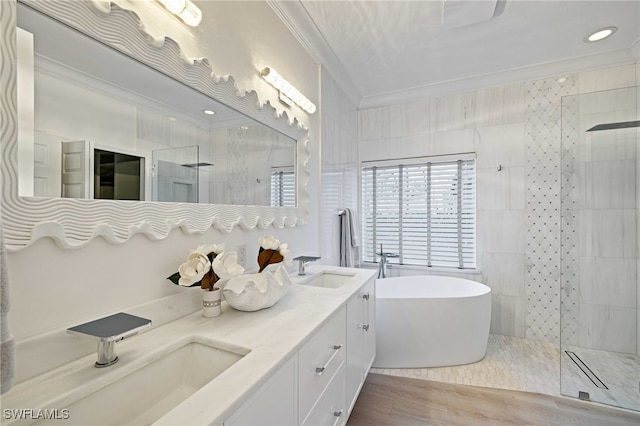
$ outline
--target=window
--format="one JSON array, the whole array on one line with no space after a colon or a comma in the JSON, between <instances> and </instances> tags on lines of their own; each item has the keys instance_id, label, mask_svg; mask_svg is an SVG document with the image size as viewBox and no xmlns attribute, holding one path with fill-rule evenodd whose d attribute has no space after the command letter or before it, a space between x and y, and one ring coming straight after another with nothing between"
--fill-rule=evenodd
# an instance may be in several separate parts
<instances>
[{"instance_id":1,"label":"window","mask_svg":"<svg viewBox=\"0 0 640 426\"><path fill-rule=\"evenodd\" d=\"M456 156L426 157L415 159L365 163L362 170L363 262L378 262L381 244L383 251L399 254L398 258L389 259L391 263L432 267L475 268L476 264L476 205L475 189L476 185L475 158L470 153Z\"/></svg>"},{"instance_id":2,"label":"window","mask_svg":"<svg viewBox=\"0 0 640 426\"><path fill-rule=\"evenodd\" d=\"M293 167L275 167L271 169L271 207L290 206L295 207L295 175Z\"/></svg>"}]
</instances>

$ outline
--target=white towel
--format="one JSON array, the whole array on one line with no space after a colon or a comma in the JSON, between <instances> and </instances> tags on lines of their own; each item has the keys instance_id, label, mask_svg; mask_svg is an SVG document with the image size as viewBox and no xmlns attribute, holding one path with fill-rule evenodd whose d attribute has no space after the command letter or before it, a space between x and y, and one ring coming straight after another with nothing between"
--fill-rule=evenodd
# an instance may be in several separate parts
<instances>
[{"instance_id":1,"label":"white towel","mask_svg":"<svg viewBox=\"0 0 640 426\"><path fill-rule=\"evenodd\" d=\"M14 376L14 356L15 352L14 341L9 329L7 319L9 308L9 289L6 256L2 234L2 230L0 227L0 332L0 393L5 393L12 387Z\"/></svg>"},{"instance_id":2,"label":"white towel","mask_svg":"<svg viewBox=\"0 0 640 426\"><path fill-rule=\"evenodd\" d=\"M340 217L341 222L340 231L340 266L350 267L354 267L358 258L357 251L357 247L359 246L358 229L355 216L352 212L351 209L345 208L343 213Z\"/></svg>"}]
</instances>

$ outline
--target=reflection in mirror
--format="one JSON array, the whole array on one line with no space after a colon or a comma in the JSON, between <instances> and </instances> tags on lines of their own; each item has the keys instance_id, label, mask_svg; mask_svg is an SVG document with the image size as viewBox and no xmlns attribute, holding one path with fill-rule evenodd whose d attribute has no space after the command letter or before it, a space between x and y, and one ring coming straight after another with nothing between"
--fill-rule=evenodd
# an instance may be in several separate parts
<instances>
[{"instance_id":1,"label":"reflection in mirror","mask_svg":"<svg viewBox=\"0 0 640 426\"><path fill-rule=\"evenodd\" d=\"M144 173L140 173L144 170L144 158L106 150L94 149L93 153L94 157L94 198L99 199L126 200L134 200L139 201L143 199L141 197L144 192Z\"/></svg>"},{"instance_id":2,"label":"reflection in mirror","mask_svg":"<svg viewBox=\"0 0 640 426\"><path fill-rule=\"evenodd\" d=\"M152 154L153 162L153 201L162 201L189 202L193 203L198 202L198 196L199 168L209 164L210 163L199 163L199 147L197 145L189 147L170 148L154 150Z\"/></svg>"},{"instance_id":3,"label":"reflection in mirror","mask_svg":"<svg viewBox=\"0 0 640 426\"><path fill-rule=\"evenodd\" d=\"M19 116L19 194L26 196L127 199L245 205L280 206L296 206L295 187L296 141L102 44L19 3L18 8ZM71 142L82 149L70 154ZM31 89L34 94L30 105L28 93ZM109 165L108 159L120 159Z\"/></svg>"}]
</instances>

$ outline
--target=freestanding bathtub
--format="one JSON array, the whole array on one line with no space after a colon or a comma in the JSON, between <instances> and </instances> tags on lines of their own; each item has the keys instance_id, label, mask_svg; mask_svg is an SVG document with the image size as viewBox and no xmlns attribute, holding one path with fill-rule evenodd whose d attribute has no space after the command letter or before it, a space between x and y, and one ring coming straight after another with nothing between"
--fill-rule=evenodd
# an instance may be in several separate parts
<instances>
[{"instance_id":1,"label":"freestanding bathtub","mask_svg":"<svg viewBox=\"0 0 640 426\"><path fill-rule=\"evenodd\" d=\"M471 363L483 359L486 353L491 317L491 289L486 285L470 280L440 276L409 276L376 280L376 326L377 354L373 366L379 368L415 368L457 365Z\"/></svg>"}]
</instances>

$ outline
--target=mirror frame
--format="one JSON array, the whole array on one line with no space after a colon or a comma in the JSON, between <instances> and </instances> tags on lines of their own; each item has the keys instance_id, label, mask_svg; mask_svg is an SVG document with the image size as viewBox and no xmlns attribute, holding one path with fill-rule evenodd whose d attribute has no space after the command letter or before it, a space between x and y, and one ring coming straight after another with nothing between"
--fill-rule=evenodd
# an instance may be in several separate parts
<instances>
[{"instance_id":1,"label":"mirror frame","mask_svg":"<svg viewBox=\"0 0 640 426\"><path fill-rule=\"evenodd\" d=\"M52 238L61 248L78 248L86 245L96 237L100 237L113 244L124 243L135 234L142 233L152 240L163 240L175 228L180 228L187 234L202 234L211 227L229 233L236 225L245 230L272 226L276 228L292 227L306 224L309 218L307 185L310 175L307 166L310 159L308 130L295 119L290 120L285 112L280 115L268 102L261 104L255 91L240 92L232 77L216 77L207 59L191 60L185 59L179 46L173 39L166 37L158 39L146 33L138 15L111 2L101 5L94 1L83 2L22 0L20 1L139 61L296 140L296 207L271 207L259 206L173 203L169 202L96 200L34 197L22 197L18 195L18 142L17 91L16 0L4 0L0 8L0 85L3 89L0 95L0 144L2 155L2 209L1 214L4 238L7 249L13 251L26 247L41 238Z\"/></svg>"}]
</instances>

